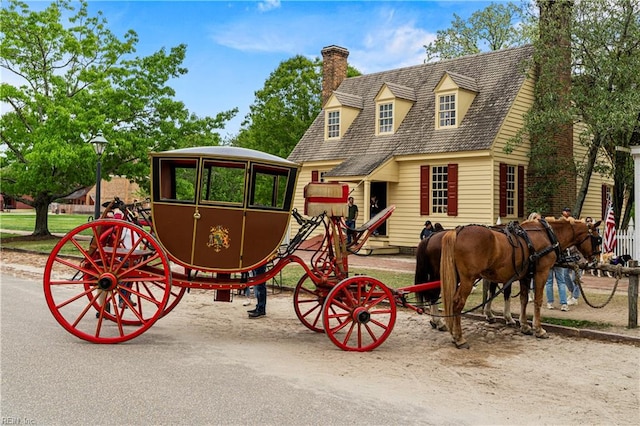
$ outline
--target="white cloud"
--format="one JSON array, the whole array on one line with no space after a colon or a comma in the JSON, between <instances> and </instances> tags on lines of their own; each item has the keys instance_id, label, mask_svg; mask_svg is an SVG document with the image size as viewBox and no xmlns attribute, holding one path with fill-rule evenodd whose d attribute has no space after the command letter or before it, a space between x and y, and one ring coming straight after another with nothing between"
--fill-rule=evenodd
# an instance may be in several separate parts
<instances>
[{"instance_id":1,"label":"white cloud","mask_svg":"<svg viewBox=\"0 0 640 426\"><path fill-rule=\"evenodd\" d=\"M258 9L262 12L266 12L271 10L276 9L281 7L281 4L280 0L266 0L258 3Z\"/></svg>"},{"instance_id":2,"label":"white cloud","mask_svg":"<svg viewBox=\"0 0 640 426\"><path fill-rule=\"evenodd\" d=\"M426 56L424 46L436 38L435 32L430 32L422 28L416 27L415 22L402 19L396 19L396 13L392 10L387 10L382 17L383 19L364 36L361 48L353 49L349 58L352 65L362 72L369 73L422 64Z\"/></svg>"}]
</instances>

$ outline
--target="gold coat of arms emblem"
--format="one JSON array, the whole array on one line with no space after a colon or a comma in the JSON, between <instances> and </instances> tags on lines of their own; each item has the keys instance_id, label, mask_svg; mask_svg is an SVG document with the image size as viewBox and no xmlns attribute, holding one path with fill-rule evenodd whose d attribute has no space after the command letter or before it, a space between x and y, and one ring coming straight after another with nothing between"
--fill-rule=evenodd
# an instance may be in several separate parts
<instances>
[{"instance_id":1,"label":"gold coat of arms emblem","mask_svg":"<svg viewBox=\"0 0 640 426\"><path fill-rule=\"evenodd\" d=\"M212 247L215 252L220 252L223 248L227 250L230 246L230 240L229 233L228 229L218 225L210 227L210 232L207 244L207 247Z\"/></svg>"}]
</instances>

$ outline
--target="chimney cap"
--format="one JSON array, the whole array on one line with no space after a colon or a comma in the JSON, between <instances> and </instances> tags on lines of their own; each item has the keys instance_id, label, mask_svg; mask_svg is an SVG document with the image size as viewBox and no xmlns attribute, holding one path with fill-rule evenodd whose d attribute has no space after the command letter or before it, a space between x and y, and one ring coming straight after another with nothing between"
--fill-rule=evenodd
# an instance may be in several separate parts
<instances>
[{"instance_id":1,"label":"chimney cap","mask_svg":"<svg viewBox=\"0 0 640 426\"><path fill-rule=\"evenodd\" d=\"M337 54L338 52L343 54L347 56L349 55L349 51L345 48L340 46L334 45L330 45L325 47L321 50L322 55L323 54L336 52Z\"/></svg>"}]
</instances>

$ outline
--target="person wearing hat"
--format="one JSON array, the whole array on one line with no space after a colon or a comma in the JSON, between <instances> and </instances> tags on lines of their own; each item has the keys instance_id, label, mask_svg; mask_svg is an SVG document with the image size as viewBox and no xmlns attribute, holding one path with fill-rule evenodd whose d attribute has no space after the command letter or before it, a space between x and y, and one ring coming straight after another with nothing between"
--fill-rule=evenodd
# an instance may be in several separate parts
<instances>
[{"instance_id":1,"label":"person wearing hat","mask_svg":"<svg viewBox=\"0 0 640 426\"><path fill-rule=\"evenodd\" d=\"M431 221L427 220L424 225L424 227L421 232L420 235L420 240L422 240L426 238L433 233L433 229Z\"/></svg>"},{"instance_id":2,"label":"person wearing hat","mask_svg":"<svg viewBox=\"0 0 640 426\"><path fill-rule=\"evenodd\" d=\"M564 207L562 211L562 217L566 219L568 219L572 217L571 213L571 209L568 207Z\"/></svg>"}]
</instances>

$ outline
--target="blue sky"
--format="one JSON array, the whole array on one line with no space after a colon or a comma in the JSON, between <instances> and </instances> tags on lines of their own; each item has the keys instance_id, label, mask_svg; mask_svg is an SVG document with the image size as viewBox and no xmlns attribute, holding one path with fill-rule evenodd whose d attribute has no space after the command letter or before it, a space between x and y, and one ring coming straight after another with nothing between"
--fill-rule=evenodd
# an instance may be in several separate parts
<instances>
[{"instance_id":1,"label":"blue sky","mask_svg":"<svg viewBox=\"0 0 640 426\"><path fill-rule=\"evenodd\" d=\"M349 63L365 74L419 64L425 59L423 46L434 39L437 30L449 27L455 12L465 20L475 11L486 8L491 2L480 1L269 1L89 1L90 15L102 11L112 33L121 38L127 30L133 29L140 38L136 54L146 56L164 47L168 49L182 43L187 44L187 56L183 64L190 72L171 83L179 100L183 101L189 110L201 116L210 115L237 107L240 111L220 135L236 134L254 99L254 93L263 87L265 81L281 62L299 54L310 58L319 57L322 48L329 45L338 45L349 49ZM50 2L28 2L34 10L45 7Z\"/></svg>"}]
</instances>

